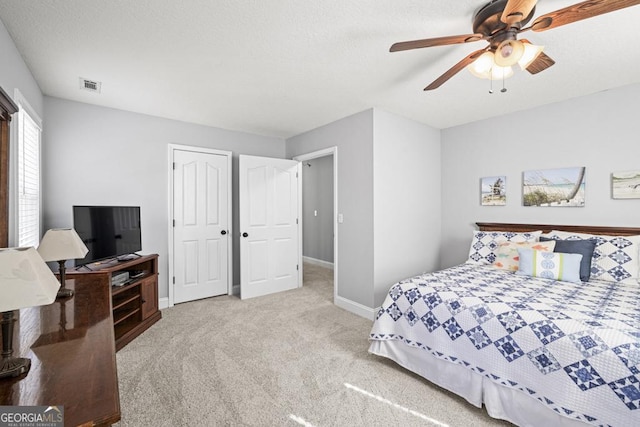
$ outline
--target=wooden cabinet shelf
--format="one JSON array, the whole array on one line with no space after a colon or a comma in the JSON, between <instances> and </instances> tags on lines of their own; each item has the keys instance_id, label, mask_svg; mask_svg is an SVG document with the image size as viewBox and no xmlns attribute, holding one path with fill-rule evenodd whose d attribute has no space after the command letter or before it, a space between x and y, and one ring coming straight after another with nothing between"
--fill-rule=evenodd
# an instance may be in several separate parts
<instances>
[{"instance_id":1,"label":"wooden cabinet shelf","mask_svg":"<svg viewBox=\"0 0 640 427\"><path fill-rule=\"evenodd\" d=\"M116 350L119 350L138 336L161 318L161 313L158 308L158 254L153 254L122 262L115 260L107 262L95 263L87 267L80 267L66 272L69 279L80 277L98 277L110 284L111 292L111 306L113 321ZM111 286L112 278L123 272L129 273L129 278L120 286Z\"/></svg>"}]
</instances>

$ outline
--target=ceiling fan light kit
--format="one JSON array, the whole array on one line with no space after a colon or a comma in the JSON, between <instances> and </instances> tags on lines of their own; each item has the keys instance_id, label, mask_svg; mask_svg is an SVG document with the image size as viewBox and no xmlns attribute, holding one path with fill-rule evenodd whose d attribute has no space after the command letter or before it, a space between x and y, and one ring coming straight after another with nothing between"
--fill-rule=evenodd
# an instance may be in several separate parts
<instances>
[{"instance_id":1,"label":"ceiling fan light kit","mask_svg":"<svg viewBox=\"0 0 640 427\"><path fill-rule=\"evenodd\" d=\"M518 40L517 35L522 32L531 30L535 32L540 32L578 21L640 4L640 0L587 0L538 17L528 28L524 26L534 17L537 0L492 0L475 12L473 20L473 34L441 37L395 43L390 47L391 52L446 45L468 43L485 39L490 45L468 55L427 86L424 91L438 88L465 67L476 77L494 80L507 78L513 75L512 65L518 64L522 70L526 70L532 74L536 74L554 65L555 61L543 53L543 47L534 45L527 40Z\"/></svg>"}]
</instances>

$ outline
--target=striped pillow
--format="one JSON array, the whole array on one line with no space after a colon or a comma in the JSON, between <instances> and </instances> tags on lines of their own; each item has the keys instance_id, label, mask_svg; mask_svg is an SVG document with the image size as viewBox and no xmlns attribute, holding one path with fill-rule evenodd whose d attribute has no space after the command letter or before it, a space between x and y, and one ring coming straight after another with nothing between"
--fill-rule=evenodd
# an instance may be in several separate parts
<instances>
[{"instance_id":1,"label":"striped pillow","mask_svg":"<svg viewBox=\"0 0 640 427\"><path fill-rule=\"evenodd\" d=\"M518 249L520 259L519 268L516 274L577 283L581 283L580 276L580 263L582 259L582 254L573 254L543 251L539 251L532 249Z\"/></svg>"}]
</instances>

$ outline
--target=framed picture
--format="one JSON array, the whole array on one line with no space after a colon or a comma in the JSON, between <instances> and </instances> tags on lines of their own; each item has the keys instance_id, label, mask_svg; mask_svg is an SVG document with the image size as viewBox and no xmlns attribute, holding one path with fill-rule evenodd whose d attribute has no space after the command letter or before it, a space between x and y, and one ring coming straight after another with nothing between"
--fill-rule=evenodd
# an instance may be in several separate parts
<instances>
[{"instance_id":1,"label":"framed picture","mask_svg":"<svg viewBox=\"0 0 640 427\"><path fill-rule=\"evenodd\" d=\"M481 206L506 206L506 176L496 176L494 177L489 177L481 178Z\"/></svg>"},{"instance_id":2,"label":"framed picture","mask_svg":"<svg viewBox=\"0 0 640 427\"><path fill-rule=\"evenodd\" d=\"M585 167L576 167L572 168L567 168L525 171L523 174L523 206L538 206L583 207L585 203Z\"/></svg>"},{"instance_id":3,"label":"framed picture","mask_svg":"<svg viewBox=\"0 0 640 427\"><path fill-rule=\"evenodd\" d=\"M613 172L611 177L612 193L612 199L633 199L640 198L640 170L635 170L633 171L629 171Z\"/></svg>"}]
</instances>

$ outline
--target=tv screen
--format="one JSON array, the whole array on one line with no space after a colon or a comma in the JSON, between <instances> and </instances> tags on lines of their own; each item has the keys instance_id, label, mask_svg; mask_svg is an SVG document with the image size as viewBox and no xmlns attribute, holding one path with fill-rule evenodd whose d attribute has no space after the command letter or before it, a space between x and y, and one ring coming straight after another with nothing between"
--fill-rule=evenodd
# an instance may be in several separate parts
<instances>
[{"instance_id":1,"label":"tv screen","mask_svg":"<svg viewBox=\"0 0 640 427\"><path fill-rule=\"evenodd\" d=\"M76 260L77 266L91 263L100 260L131 254L141 250L140 207L128 206L73 206L73 220L74 228L89 250L85 258Z\"/></svg>"}]
</instances>

